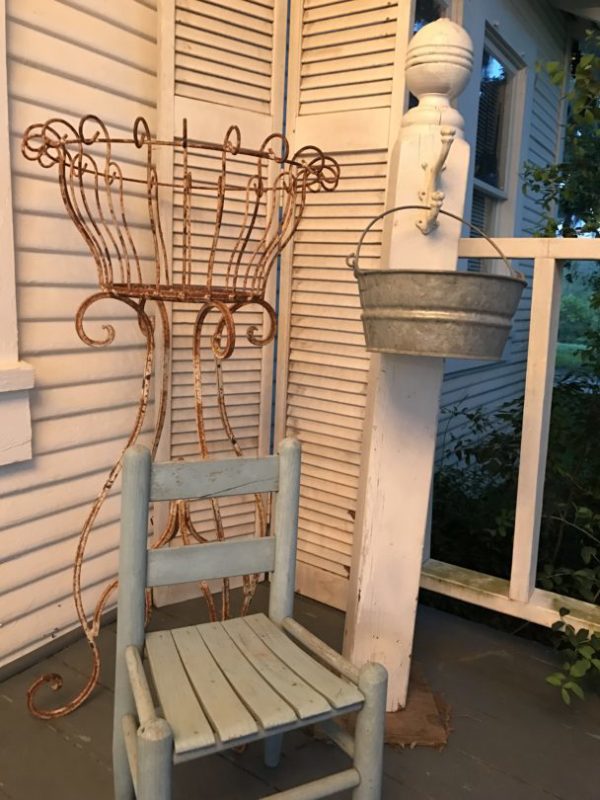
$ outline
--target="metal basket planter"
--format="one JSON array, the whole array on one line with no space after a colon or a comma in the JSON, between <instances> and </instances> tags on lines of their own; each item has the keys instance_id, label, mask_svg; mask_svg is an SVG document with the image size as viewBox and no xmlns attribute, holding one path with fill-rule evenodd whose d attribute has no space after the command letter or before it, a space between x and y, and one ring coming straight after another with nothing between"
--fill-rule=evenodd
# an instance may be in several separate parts
<instances>
[{"instance_id":1,"label":"metal basket planter","mask_svg":"<svg viewBox=\"0 0 600 800\"><path fill-rule=\"evenodd\" d=\"M521 274L513 270L494 242L489 240L507 268L508 275L434 270L397 270L391 269L359 270L358 257L364 236L375 222L386 214L412 207L399 207L375 218L364 231L355 254L347 262L353 267L358 284L367 350L373 352L495 361L500 359L510 331L512 320L526 282ZM455 216L442 211L447 216Z\"/></svg>"},{"instance_id":2,"label":"metal basket planter","mask_svg":"<svg viewBox=\"0 0 600 800\"><path fill-rule=\"evenodd\" d=\"M87 699L100 679L101 657L97 642L105 609L119 582L114 580L101 590L92 608L88 598L93 587L84 585L84 564L91 535L99 534L102 508L120 474L124 454L144 430L150 434L147 418L154 397L151 451L155 457L168 421L170 398L185 402L185 437L195 428L198 456L207 459L226 446L238 458L253 434L240 434L228 398L240 388L230 386L226 365L242 339L242 346L262 349L274 341L277 315L267 292L270 273L301 221L307 201L314 192L335 190L340 175L337 161L310 145L290 154L287 139L277 132L266 137L258 148L243 146L239 127L230 125L221 143L190 137L184 118L181 133L170 139L155 138L144 118L137 118L130 133L112 135L103 120L87 114L77 124L57 118L29 126L22 139L23 157L56 174L64 207L95 262L98 286L80 305L75 316L77 334L86 345L99 348L112 345L118 330L98 314L87 316L93 306L107 299L109 312L117 300L134 313L146 348L141 387L129 434L83 522L73 564L73 595L76 612L91 651L92 669L82 690L58 708L40 706L37 692L46 684L58 691L63 679L54 672L39 676L30 687L27 696L28 709L38 718L51 719L69 714ZM214 496L202 510L202 524L195 523L190 500L175 499L157 505L152 548L206 542L206 519L213 519L209 537L224 540L232 517ZM219 614L208 582L199 584L212 621L231 617L229 577L222 577ZM267 536L271 500L259 491L249 496L258 536ZM242 576L241 617L248 611L260 576L252 572ZM153 369L158 352L163 368Z\"/></svg>"}]
</instances>

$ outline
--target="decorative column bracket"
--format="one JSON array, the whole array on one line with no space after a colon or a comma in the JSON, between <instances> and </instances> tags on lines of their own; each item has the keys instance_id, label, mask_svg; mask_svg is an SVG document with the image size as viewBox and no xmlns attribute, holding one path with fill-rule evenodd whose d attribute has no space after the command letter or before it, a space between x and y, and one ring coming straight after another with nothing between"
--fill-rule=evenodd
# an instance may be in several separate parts
<instances>
[{"instance_id":1,"label":"decorative column bracket","mask_svg":"<svg viewBox=\"0 0 600 800\"><path fill-rule=\"evenodd\" d=\"M438 188L441 174L445 169L445 163L447 159L456 134L456 129L442 126L441 133L441 148L437 159L432 163L423 162L422 167L426 174L425 188L417 194L422 204L430 208L417 220L416 225L424 235L430 234L438 225L437 219L445 197L445 193Z\"/></svg>"}]
</instances>

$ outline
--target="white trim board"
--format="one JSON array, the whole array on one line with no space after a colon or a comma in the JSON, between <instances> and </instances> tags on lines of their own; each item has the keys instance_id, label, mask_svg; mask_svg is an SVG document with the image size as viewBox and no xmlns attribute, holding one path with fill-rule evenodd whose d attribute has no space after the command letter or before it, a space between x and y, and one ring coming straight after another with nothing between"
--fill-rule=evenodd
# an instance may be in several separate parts
<instances>
[{"instance_id":1,"label":"white trim board","mask_svg":"<svg viewBox=\"0 0 600 800\"><path fill-rule=\"evenodd\" d=\"M4 109L3 120L0 126L0 184L3 188L0 204L0 238L3 244L3 258L0 267L0 420L0 466L31 459L32 455L32 443L31 420L28 390L33 387L33 368L28 364L19 360L18 345L16 288L11 167L6 54L6 13L5 0L0 0L0 105Z\"/></svg>"},{"instance_id":2,"label":"white trim board","mask_svg":"<svg viewBox=\"0 0 600 800\"><path fill-rule=\"evenodd\" d=\"M593 631L600 631L600 608L594 604L535 588L528 602L509 598L510 582L506 580L435 560L430 559L424 563L421 579L421 588L548 627L560 619L559 609L565 607L571 611L563 620L577 629L584 628Z\"/></svg>"}]
</instances>

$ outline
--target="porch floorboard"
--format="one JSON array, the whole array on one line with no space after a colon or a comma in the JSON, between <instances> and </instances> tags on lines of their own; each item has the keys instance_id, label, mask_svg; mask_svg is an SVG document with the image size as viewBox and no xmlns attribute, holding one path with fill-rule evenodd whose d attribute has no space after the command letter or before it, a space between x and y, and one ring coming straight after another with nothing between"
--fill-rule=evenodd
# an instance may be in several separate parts
<instances>
[{"instance_id":1,"label":"porch floorboard","mask_svg":"<svg viewBox=\"0 0 600 800\"><path fill-rule=\"evenodd\" d=\"M555 655L545 647L421 606L418 617L415 657L434 691L442 693L451 710L451 732L448 745L442 752L423 747L401 750L385 748L383 800L453 800L461 798L493 800L598 800L600 777L600 698L594 697L571 708L564 707L556 691L544 682L544 676L554 669ZM99 688L82 708L69 717L43 722L32 719L25 708L25 689L41 672L56 671L64 674L66 689L82 686L89 666L88 646L83 640L0 684L0 800L109 800L112 796L111 749L114 626L109 626L100 634L105 666ZM261 746L251 746L244 752L213 756L176 766L174 800L243 800L252 800L346 767L349 761L336 747L300 732L286 735L281 765L273 770L263 767ZM299 596L296 602L296 619L330 644L340 649L343 631L343 614ZM202 601L192 601L154 611L152 629L201 621L205 615ZM253 611L265 610L268 591L260 585ZM337 797L346 800L352 795L346 791Z\"/></svg>"}]
</instances>

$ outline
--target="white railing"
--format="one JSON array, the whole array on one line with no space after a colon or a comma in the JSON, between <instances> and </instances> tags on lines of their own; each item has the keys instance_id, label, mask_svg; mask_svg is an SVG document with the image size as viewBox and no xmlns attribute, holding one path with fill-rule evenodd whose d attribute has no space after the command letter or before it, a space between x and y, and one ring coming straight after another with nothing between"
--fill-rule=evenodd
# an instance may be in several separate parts
<instances>
[{"instance_id":1,"label":"white railing","mask_svg":"<svg viewBox=\"0 0 600 800\"><path fill-rule=\"evenodd\" d=\"M566 607L571 611L565 620L575 626L600 631L600 606L537 588L535 584L537 571L539 541L557 341L561 291L561 271L564 260L600 260L600 244L599 240L581 239L506 238L494 240L509 259L534 259L531 312L519 470L511 573L510 581L431 559L427 551L422 570L421 586L426 589L539 624L550 626L560 618L558 609ZM459 255L464 258L498 258L487 241L480 239L461 239Z\"/></svg>"}]
</instances>

